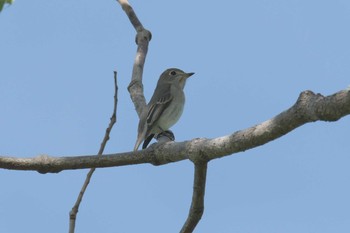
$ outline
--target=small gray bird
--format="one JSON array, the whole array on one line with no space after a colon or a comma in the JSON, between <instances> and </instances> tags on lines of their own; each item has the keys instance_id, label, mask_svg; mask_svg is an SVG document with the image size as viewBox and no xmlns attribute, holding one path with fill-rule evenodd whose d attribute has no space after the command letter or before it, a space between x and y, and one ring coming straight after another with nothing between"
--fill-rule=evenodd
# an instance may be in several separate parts
<instances>
[{"instance_id":1,"label":"small gray bird","mask_svg":"<svg viewBox=\"0 0 350 233\"><path fill-rule=\"evenodd\" d=\"M178 121L182 114L185 102L185 96L183 91L187 78L193 75L195 73L188 73L176 68L170 68L163 72L160 77L153 95L150 101L141 115L138 128L138 134L134 149L135 152L143 141L144 141L142 149L145 149L154 136L162 132L167 130L171 127Z\"/></svg>"}]
</instances>

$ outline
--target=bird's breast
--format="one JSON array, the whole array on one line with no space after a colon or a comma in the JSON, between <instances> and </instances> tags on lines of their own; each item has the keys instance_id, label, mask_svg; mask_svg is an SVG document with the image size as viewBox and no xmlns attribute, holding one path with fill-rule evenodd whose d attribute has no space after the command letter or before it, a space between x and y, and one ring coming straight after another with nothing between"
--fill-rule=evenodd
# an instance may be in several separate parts
<instances>
[{"instance_id":1,"label":"bird's breast","mask_svg":"<svg viewBox=\"0 0 350 233\"><path fill-rule=\"evenodd\" d=\"M182 89L177 89L176 95L173 95L173 99L169 105L164 111L158 122L158 124L163 130L167 130L171 127L178 121L181 116L183 112L185 102L185 98L184 93Z\"/></svg>"}]
</instances>

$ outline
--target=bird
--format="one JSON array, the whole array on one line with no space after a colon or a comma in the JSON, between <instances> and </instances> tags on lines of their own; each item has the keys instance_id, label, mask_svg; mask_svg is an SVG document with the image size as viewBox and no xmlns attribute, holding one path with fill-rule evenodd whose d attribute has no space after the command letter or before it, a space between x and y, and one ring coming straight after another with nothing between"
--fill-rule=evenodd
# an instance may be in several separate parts
<instances>
[{"instance_id":1,"label":"bird","mask_svg":"<svg viewBox=\"0 0 350 233\"><path fill-rule=\"evenodd\" d=\"M154 92L151 99L144 109L140 116L137 139L134 147L134 151L137 151L141 143L144 142L142 148L145 149L154 136L162 132L166 131L178 121L183 112L185 101L185 95L183 90L185 86L187 79L194 74L193 72L187 73L180 69L176 68L168 68L161 74Z\"/></svg>"}]
</instances>

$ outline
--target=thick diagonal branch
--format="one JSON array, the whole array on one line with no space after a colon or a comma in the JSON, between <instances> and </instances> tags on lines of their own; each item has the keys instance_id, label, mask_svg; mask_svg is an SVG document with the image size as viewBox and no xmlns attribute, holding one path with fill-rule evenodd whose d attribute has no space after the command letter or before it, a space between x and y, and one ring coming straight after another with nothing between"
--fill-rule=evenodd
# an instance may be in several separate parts
<instances>
[{"instance_id":1,"label":"thick diagonal branch","mask_svg":"<svg viewBox=\"0 0 350 233\"><path fill-rule=\"evenodd\" d=\"M0 156L0 168L15 170L33 170L42 173L50 172L55 173L65 170L88 168L124 166L128 165L149 163L156 165L160 165L183 160L191 158L192 161L201 160L209 160L223 157L257 147L274 140L309 122L322 121L335 121L350 114L350 90L344 90L326 97L309 91L305 91L301 93L297 101L292 107L281 113L271 119L249 128L235 132L233 134L212 139L201 138L183 142L171 143L159 143L145 150L134 152L129 152L99 156L90 155L86 156L55 157L45 156L40 156L33 158L23 158L4 156Z\"/></svg>"}]
</instances>

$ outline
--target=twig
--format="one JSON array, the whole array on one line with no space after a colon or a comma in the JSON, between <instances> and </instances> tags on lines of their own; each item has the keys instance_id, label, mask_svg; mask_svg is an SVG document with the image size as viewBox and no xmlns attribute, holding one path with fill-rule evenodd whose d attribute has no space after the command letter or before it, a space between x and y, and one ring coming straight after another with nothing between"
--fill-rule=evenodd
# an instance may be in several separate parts
<instances>
[{"instance_id":1,"label":"twig","mask_svg":"<svg viewBox=\"0 0 350 233\"><path fill-rule=\"evenodd\" d=\"M73 207L69 214L69 233L74 233L75 229L76 217L83 197L90 181L93 174L95 170L95 168L91 168L86 177L85 181L77 198L76 202ZM102 142L100 146L100 148L98 152L98 156L101 156L110 137L109 136L113 126L116 122L116 115L118 98L117 96L118 92L117 79L117 73L118 72L114 71L114 94L115 92L114 98L114 102L113 113L110 119L110 122L107 128Z\"/></svg>"},{"instance_id":2,"label":"twig","mask_svg":"<svg viewBox=\"0 0 350 233\"><path fill-rule=\"evenodd\" d=\"M207 170L207 161L203 162L195 163L194 182L193 189L193 193L191 205L188 217L180 232L181 233L189 233L193 232L193 231L200 220L203 214L204 210L204 201L205 189Z\"/></svg>"}]
</instances>

